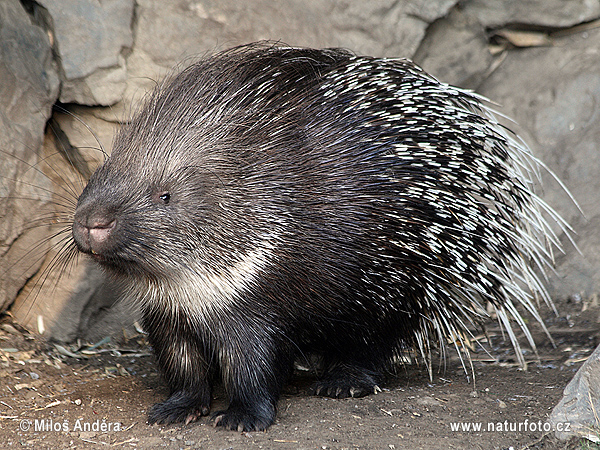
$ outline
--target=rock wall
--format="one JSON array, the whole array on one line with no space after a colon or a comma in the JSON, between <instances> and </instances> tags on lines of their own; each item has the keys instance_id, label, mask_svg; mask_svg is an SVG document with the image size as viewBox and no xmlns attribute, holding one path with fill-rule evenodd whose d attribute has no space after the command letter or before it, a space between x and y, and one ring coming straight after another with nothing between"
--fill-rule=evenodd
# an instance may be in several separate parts
<instances>
[{"instance_id":1,"label":"rock wall","mask_svg":"<svg viewBox=\"0 0 600 450\"><path fill-rule=\"evenodd\" d=\"M514 126L540 159L563 181L584 210L584 217L552 176L545 172L543 197L573 226L580 254L566 242L566 253L556 256L557 271L549 279L552 296L596 296L600 290L600 150L600 112L600 0L521 0L407 0L283 1L177 0L2 0L0 6L0 309L9 311L23 324L56 339L69 340L79 337L92 340L130 327L137 312L126 303L116 301L115 288L104 283L102 273L82 260L66 269L57 252L68 233L68 215L85 180L110 150L112 136L147 91L163 76L209 52L256 40L271 39L294 45L321 47L342 46L364 55L412 58L442 81L476 90L498 104L497 110L517 120Z\"/></svg>"},{"instance_id":2,"label":"rock wall","mask_svg":"<svg viewBox=\"0 0 600 450\"><path fill-rule=\"evenodd\" d=\"M9 1L0 3L0 311L7 310L26 280L38 271L48 246L42 245L32 250L36 243L44 240L48 233L48 225L31 220L31 211L42 211L47 215L51 202L51 183L38 168L45 124L50 117L52 104L56 101L59 90L58 67L52 54L48 33L38 25L19 3Z\"/></svg>"}]
</instances>

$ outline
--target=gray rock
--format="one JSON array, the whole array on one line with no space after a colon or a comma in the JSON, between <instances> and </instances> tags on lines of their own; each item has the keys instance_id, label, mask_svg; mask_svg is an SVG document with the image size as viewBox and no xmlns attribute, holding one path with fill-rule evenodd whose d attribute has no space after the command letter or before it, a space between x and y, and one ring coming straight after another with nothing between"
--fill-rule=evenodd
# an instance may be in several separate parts
<instances>
[{"instance_id":1,"label":"gray rock","mask_svg":"<svg viewBox=\"0 0 600 450\"><path fill-rule=\"evenodd\" d=\"M532 148L535 155L547 165L566 185L585 213L585 218L564 190L548 172L543 172L543 198L575 228L575 239L583 254L579 253L565 241L567 253L556 255L557 275L550 276L552 297L565 297L579 292L585 297L596 293L600 287L600 248L598 244L600 240L600 204L597 199L600 192L600 161L597 144L600 140L600 115L596 106L600 101L600 30L593 30L556 40L556 46L546 48L532 48L509 52L504 62L480 88L480 92L501 105L501 110L516 121L520 134Z\"/></svg>"},{"instance_id":2,"label":"gray rock","mask_svg":"<svg viewBox=\"0 0 600 450\"><path fill-rule=\"evenodd\" d=\"M65 112L56 111L53 116L53 126L58 127L68 140L68 145L72 146L74 151L78 153L77 157L83 159L88 168L89 174L102 164L111 151L112 142L120 127L119 118L114 116L112 108L92 108L70 105Z\"/></svg>"},{"instance_id":3,"label":"gray rock","mask_svg":"<svg viewBox=\"0 0 600 450\"><path fill-rule=\"evenodd\" d=\"M484 79L487 75L493 60L488 44L484 28L475 18L466 14L459 9L454 9L448 16L433 23L429 28L426 35L414 56L414 61L441 81L457 86L474 90Z\"/></svg>"},{"instance_id":4,"label":"gray rock","mask_svg":"<svg viewBox=\"0 0 600 450\"><path fill-rule=\"evenodd\" d=\"M71 342L79 338L93 343L107 336L113 336L117 341L122 338L124 330L132 336L135 332L133 325L139 316L137 306L121 299L119 290L107 280L99 267L84 258L75 261L65 270L47 270L57 254L55 247L47 255L42 268L24 288L16 299L11 311L15 319L24 326L54 340L65 342Z\"/></svg>"},{"instance_id":5,"label":"gray rock","mask_svg":"<svg viewBox=\"0 0 600 450\"><path fill-rule=\"evenodd\" d=\"M35 272L41 263L40 259L35 257L42 249L35 246L44 235L44 226L40 227L39 218L35 213L42 215L48 212L51 201L48 182L37 166L45 123L51 113L51 108L58 94L58 75L53 61L48 36L44 30L33 23L18 0L7 0L0 3L0 100L0 311L5 311L27 278Z\"/></svg>"},{"instance_id":6,"label":"gray rock","mask_svg":"<svg viewBox=\"0 0 600 450\"><path fill-rule=\"evenodd\" d=\"M104 0L100 2L92 0L40 0L39 3L45 7L49 12L63 73L63 83L60 100L65 103L75 103L91 105L110 105L120 101L125 87L126 75L125 60L122 54L133 45L132 25L134 6L134 0Z\"/></svg>"},{"instance_id":7,"label":"gray rock","mask_svg":"<svg viewBox=\"0 0 600 450\"><path fill-rule=\"evenodd\" d=\"M76 199L86 182L83 174L89 175L105 158L100 148L110 148L110 142L117 127L117 123L108 123L94 116L94 109L72 107L68 113L55 112L47 132L43 148L39 153L44 162L40 167L47 176L43 180L54 193L57 206L61 203L62 207L52 213L57 218L55 226L41 234L29 239L34 244L52 236L45 249L36 248L41 267L20 291L11 309L13 316L19 323L52 339L69 342L79 338L94 342L106 336L112 336L118 339L123 336L123 328L133 334L133 324L139 315L135 306L125 302L119 302L120 294L105 278L101 270L94 264L89 264L87 258L83 257L69 259L68 265L56 264L59 250L63 244L62 239L70 239L70 220ZM12 272L21 273L24 268L17 266ZM10 250L19 253L20 247L11 246ZM31 260L27 252L23 262ZM64 230L65 234L57 235L60 230Z\"/></svg>"},{"instance_id":8,"label":"gray rock","mask_svg":"<svg viewBox=\"0 0 600 450\"><path fill-rule=\"evenodd\" d=\"M590 21L600 17L600 2L593 0L530 0L508 1L484 0L472 0L465 3L465 11L478 17L480 22L487 27L494 28L515 24L524 25L532 25L546 27L570 27L581 23Z\"/></svg>"},{"instance_id":9,"label":"gray rock","mask_svg":"<svg viewBox=\"0 0 600 450\"><path fill-rule=\"evenodd\" d=\"M139 0L138 5L135 51L144 51L157 64L169 68L187 57L196 57L206 52L230 47L239 44L264 39L279 40L288 44L318 47L329 46L343 46L361 53L376 55L391 54L398 56L411 56L418 45L429 23L447 14L458 0L446 0L434 2L423 0L400 2L390 0L330 2L285 0L278 2L263 0L251 2L241 2L233 0L171 3L158 0Z\"/></svg>"},{"instance_id":10,"label":"gray rock","mask_svg":"<svg viewBox=\"0 0 600 450\"><path fill-rule=\"evenodd\" d=\"M315 47L345 47L358 53L379 56L411 57L417 48L430 23L448 13L457 0L443 0L435 2L424 0L397 2L393 0L331 2L286 0L275 2L264 0L241 2L234 0L171 3L158 0L138 0L136 13L137 19L135 47L126 60L129 78L122 111L125 117L130 106L138 103L141 97L176 66L184 66L206 53L257 40L276 40L292 45Z\"/></svg>"},{"instance_id":11,"label":"gray rock","mask_svg":"<svg viewBox=\"0 0 600 450\"><path fill-rule=\"evenodd\" d=\"M458 1L450 0L434 2L423 0L407 2L399 2L391 0L378 0L366 2L337 2L330 16L331 24L335 27L337 40L341 40L340 46L349 48L359 53L376 56L412 57L424 36L427 28L431 22L447 14Z\"/></svg>"},{"instance_id":12,"label":"gray rock","mask_svg":"<svg viewBox=\"0 0 600 450\"><path fill-rule=\"evenodd\" d=\"M559 403L553 410L548 421L554 426L556 437L565 441L573 436L586 436L593 434L599 438L597 431L600 427L600 420L598 414L600 410L600 347L598 347L587 360L564 390L563 397Z\"/></svg>"}]
</instances>

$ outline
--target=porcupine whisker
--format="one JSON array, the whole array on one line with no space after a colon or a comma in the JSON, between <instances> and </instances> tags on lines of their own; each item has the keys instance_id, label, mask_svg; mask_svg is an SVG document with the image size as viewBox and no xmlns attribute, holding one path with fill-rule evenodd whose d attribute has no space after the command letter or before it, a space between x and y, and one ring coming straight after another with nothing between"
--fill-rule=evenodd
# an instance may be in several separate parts
<instances>
[{"instance_id":1,"label":"porcupine whisker","mask_svg":"<svg viewBox=\"0 0 600 450\"><path fill-rule=\"evenodd\" d=\"M12 265L20 267L22 261L32 261L25 267L24 272L28 273L31 269L47 259L47 255L39 250L46 246L55 250L56 254L46 263L42 270L33 276L34 282L28 281L29 286L25 297L20 303L19 309L24 305L29 304L27 315L29 314L44 286L48 286L48 281L52 273L56 274L49 288L50 294L54 293L63 277L75 263L79 255L71 237L72 212L76 206L77 198L83 186L83 179L75 169L80 185L79 190L64 173L60 173L53 161L55 157L62 155L73 168L67 152L59 151L47 154L34 163L3 151L1 152L25 165L27 169L19 174L12 182L34 189L47 195L44 201L48 207L54 206L54 210L40 213L25 223L23 231L29 231L39 228L49 228L51 234L45 236L29 246L24 252ZM48 180L52 184L52 188L22 179L30 170ZM4 198L16 198L24 200L39 201L37 197L27 197L22 196L9 196ZM8 267L5 273L11 272L12 267ZM49 128L53 130L53 126L49 123ZM53 175L58 181L53 180ZM49 176L45 171L49 171Z\"/></svg>"},{"instance_id":2,"label":"porcupine whisker","mask_svg":"<svg viewBox=\"0 0 600 450\"><path fill-rule=\"evenodd\" d=\"M77 196L67 190L61 185L60 187L64 194L58 194L51 189L28 182L21 179L14 179L4 176L0 176L0 178L6 179L24 186L31 187L50 195L46 201L54 204L57 206L72 210L76 205ZM5 154L11 158L13 158L26 165L41 175L48 178L38 166L41 162L45 162L50 167L52 166L46 162L47 158L45 158L36 164L32 164L25 160L0 149L0 152ZM25 200L36 200L38 199L25 197L8 196L2 198L19 198ZM51 198L52 196L56 196L62 202L59 202Z\"/></svg>"}]
</instances>

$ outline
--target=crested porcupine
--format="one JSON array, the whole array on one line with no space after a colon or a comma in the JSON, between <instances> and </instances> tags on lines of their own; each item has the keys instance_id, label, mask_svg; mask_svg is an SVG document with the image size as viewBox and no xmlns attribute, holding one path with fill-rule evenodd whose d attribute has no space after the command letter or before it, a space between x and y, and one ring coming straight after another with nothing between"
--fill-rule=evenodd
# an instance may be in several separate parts
<instances>
[{"instance_id":1,"label":"crested porcupine","mask_svg":"<svg viewBox=\"0 0 600 450\"><path fill-rule=\"evenodd\" d=\"M214 413L214 424L237 430L264 429L274 421L278 397L297 357L318 354L324 367L313 391L331 397L363 396L376 390L394 356L412 347L426 357L432 345L443 346L446 338L458 340L483 318L489 301L522 358L510 321L517 321L533 347L534 343L514 305L521 304L538 320L535 297L551 302L534 269L543 270L552 260L552 246L560 246L543 215L565 224L534 192L539 164L527 148L502 127L477 95L440 83L408 60L367 58L339 49L313 50L260 43L240 47L205 58L159 85L117 137L111 155L90 179L78 202L72 229L76 246L103 266L142 307L142 322L172 395L152 408L149 423L189 422L209 413L212 381L221 378L229 397L229 409Z\"/></svg>"}]
</instances>

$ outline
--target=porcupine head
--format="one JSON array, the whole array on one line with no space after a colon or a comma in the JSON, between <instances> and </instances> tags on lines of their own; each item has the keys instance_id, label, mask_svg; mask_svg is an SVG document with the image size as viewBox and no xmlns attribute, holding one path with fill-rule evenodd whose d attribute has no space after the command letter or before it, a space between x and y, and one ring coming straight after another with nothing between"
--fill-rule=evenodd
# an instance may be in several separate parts
<instances>
[{"instance_id":1,"label":"porcupine head","mask_svg":"<svg viewBox=\"0 0 600 450\"><path fill-rule=\"evenodd\" d=\"M521 304L530 299L511 279L518 274L543 293L533 273L522 269L524 260L541 251L540 262L549 257L528 233L548 234L546 224L539 216L528 178L519 171L529 154L499 130L475 97L437 82L409 62L357 57L342 50L315 50L255 45L243 47L202 60L160 84L116 138L111 156L94 174L78 200L72 234L79 250L89 255L122 284L126 297L138 302L142 311L142 322L171 393L168 399L150 409L150 423L189 422L209 413L212 383L222 380L229 398L228 409L213 413L214 424L235 430L264 429L273 422L280 390L290 374L294 360L315 352L323 363L313 392L334 397L361 396L377 390L384 370L398 351L413 345L425 353L431 341L441 341L485 314L481 301L492 301L506 325L514 308L508 299L512 293ZM526 215L527 226L518 225Z\"/></svg>"}]
</instances>

